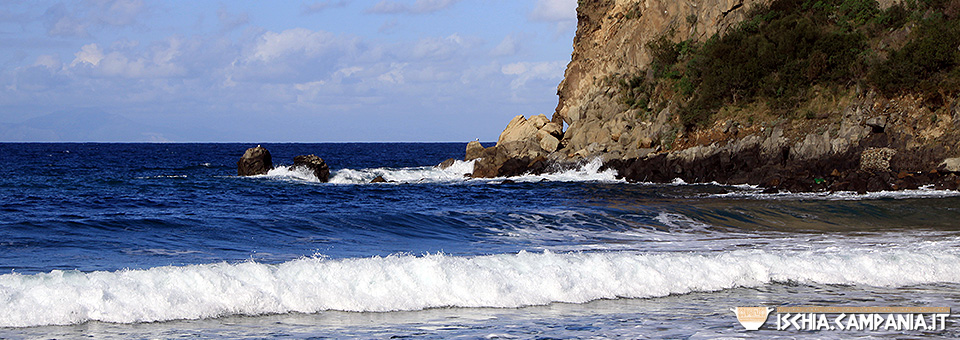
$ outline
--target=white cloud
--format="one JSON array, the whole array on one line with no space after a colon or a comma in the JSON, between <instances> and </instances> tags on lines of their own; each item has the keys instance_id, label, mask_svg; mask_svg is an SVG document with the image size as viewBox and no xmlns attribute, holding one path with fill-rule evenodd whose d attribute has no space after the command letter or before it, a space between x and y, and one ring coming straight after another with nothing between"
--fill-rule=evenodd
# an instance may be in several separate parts
<instances>
[{"instance_id":1,"label":"white cloud","mask_svg":"<svg viewBox=\"0 0 960 340\"><path fill-rule=\"evenodd\" d=\"M222 31L226 32L245 25L249 23L249 15L246 13L241 13L235 15L229 12L225 6L221 6L217 11L217 17Z\"/></svg>"},{"instance_id":2,"label":"white cloud","mask_svg":"<svg viewBox=\"0 0 960 340\"><path fill-rule=\"evenodd\" d=\"M85 37L89 36L88 29L90 23L80 18L74 16L73 12L61 3L59 3L47 9L43 16L48 35L54 36Z\"/></svg>"},{"instance_id":3,"label":"white cloud","mask_svg":"<svg viewBox=\"0 0 960 340\"><path fill-rule=\"evenodd\" d=\"M393 14L418 14L435 12L445 9L458 2L460 0L417 0L411 4L407 2L402 2L394 0L382 0L373 6L367 9L367 13Z\"/></svg>"},{"instance_id":4,"label":"white cloud","mask_svg":"<svg viewBox=\"0 0 960 340\"><path fill-rule=\"evenodd\" d=\"M404 69L409 65L405 63L392 63L390 67L392 68L389 72L381 74L377 79L382 82L395 85L404 83Z\"/></svg>"},{"instance_id":5,"label":"white cloud","mask_svg":"<svg viewBox=\"0 0 960 340\"><path fill-rule=\"evenodd\" d=\"M459 34L453 34L449 36L441 38L432 37L419 40L413 47L411 51L414 58L419 59L446 59L451 57L458 52L463 50L466 46L464 39Z\"/></svg>"},{"instance_id":6,"label":"white cloud","mask_svg":"<svg viewBox=\"0 0 960 340\"><path fill-rule=\"evenodd\" d=\"M123 26L130 25L136 22L138 16L144 12L146 8L142 0L123 0L103 1L93 1L100 6L95 12L95 18L100 21L109 25L118 26Z\"/></svg>"},{"instance_id":7,"label":"white cloud","mask_svg":"<svg viewBox=\"0 0 960 340\"><path fill-rule=\"evenodd\" d=\"M92 75L110 77L133 78L160 78L177 76L185 74L185 69L175 63L175 59L181 55L181 41L176 38L169 38L166 42L154 44L152 48L139 54L135 52L131 55L127 55L120 51L116 50L106 53L96 44L83 45L80 50L75 53L75 58L69 66L80 73L88 72Z\"/></svg>"},{"instance_id":8,"label":"white cloud","mask_svg":"<svg viewBox=\"0 0 960 340\"><path fill-rule=\"evenodd\" d=\"M576 14L577 0L537 0L535 7L529 16L532 20L552 23L555 25L558 32L567 31L576 27L577 19Z\"/></svg>"},{"instance_id":9,"label":"white cloud","mask_svg":"<svg viewBox=\"0 0 960 340\"><path fill-rule=\"evenodd\" d=\"M262 35L255 47L250 59L264 62L268 62L284 56L297 53L309 56L316 56L334 47L337 43L335 36L331 33L323 31L313 31L303 28L296 28L278 32L267 32Z\"/></svg>"},{"instance_id":10,"label":"white cloud","mask_svg":"<svg viewBox=\"0 0 960 340\"><path fill-rule=\"evenodd\" d=\"M80 50L75 55L76 58L73 61L70 66L73 67L85 63L89 64L93 66L97 66L104 57L103 51L97 46L98 45L94 43L82 46Z\"/></svg>"},{"instance_id":11,"label":"white cloud","mask_svg":"<svg viewBox=\"0 0 960 340\"><path fill-rule=\"evenodd\" d=\"M552 62L521 62L505 65L501 68L501 72L506 75L513 76L516 78L510 83L512 89L517 89L523 87L529 80L538 79L549 80L554 79L558 80L562 78L565 67L565 63L560 61L554 61Z\"/></svg>"},{"instance_id":12,"label":"white cloud","mask_svg":"<svg viewBox=\"0 0 960 340\"><path fill-rule=\"evenodd\" d=\"M339 8L344 7L349 3L344 0L337 1L327 0L325 1L318 1L313 3L307 4L306 3L301 6L301 12L304 14L310 14L317 13L333 8Z\"/></svg>"},{"instance_id":13,"label":"white cloud","mask_svg":"<svg viewBox=\"0 0 960 340\"><path fill-rule=\"evenodd\" d=\"M531 18L535 20L551 22L576 21L576 16L577 0L537 0L534 10L530 14Z\"/></svg>"},{"instance_id":14,"label":"white cloud","mask_svg":"<svg viewBox=\"0 0 960 340\"><path fill-rule=\"evenodd\" d=\"M62 64L59 56L55 55L39 55L35 62L33 66L43 66L49 69L54 70L58 70L62 68Z\"/></svg>"},{"instance_id":15,"label":"white cloud","mask_svg":"<svg viewBox=\"0 0 960 340\"><path fill-rule=\"evenodd\" d=\"M517 40L512 35L508 35L493 49L491 50L490 55L496 57L505 56L509 56L513 55L517 53L519 48L519 44Z\"/></svg>"},{"instance_id":16,"label":"white cloud","mask_svg":"<svg viewBox=\"0 0 960 340\"><path fill-rule=\"evenodd\" d=\"M74 3L69 7L63 3L58 3L48 8L42 16L48 35L55 36L80 37L90 37L90 29L96 27L105 27L109 26L120 27L134 25L139 17L146 12L147 8L142 0L92 0Z\"/></svg>"}]
</instances>

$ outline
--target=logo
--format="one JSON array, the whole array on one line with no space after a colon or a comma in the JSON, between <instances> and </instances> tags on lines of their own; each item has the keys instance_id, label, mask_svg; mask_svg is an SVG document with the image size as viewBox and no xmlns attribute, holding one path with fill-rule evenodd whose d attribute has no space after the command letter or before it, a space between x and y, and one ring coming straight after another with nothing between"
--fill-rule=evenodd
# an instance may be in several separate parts
<instances>
[{"instance_id":1,"label":"logo","mask_svg":"<svg viewBox=\"0 0 960 340\"><path fill-rule=\"evenodd\" d=\"M757 330L765 323L770 312L774 311L774 308L764 307L736 307L730 309L735 313L740 324L748 330Z\"/></svg>"},{"instance_id":2,"label":"logo","mask_svg":"<svg viewBox=\"0 0 960 340\"><path fill-rule=\"evenodd\" d=\"M813 306L791 306L789 307L739 307L731 308L741 325L747 330L758 330L766 323L769 313L776 311L776 324L775 329L779 331L793 330L804 331L891 331L941 331L945 329L951 311L949 307L835 307Z\"/></svg>"}]
</instances>

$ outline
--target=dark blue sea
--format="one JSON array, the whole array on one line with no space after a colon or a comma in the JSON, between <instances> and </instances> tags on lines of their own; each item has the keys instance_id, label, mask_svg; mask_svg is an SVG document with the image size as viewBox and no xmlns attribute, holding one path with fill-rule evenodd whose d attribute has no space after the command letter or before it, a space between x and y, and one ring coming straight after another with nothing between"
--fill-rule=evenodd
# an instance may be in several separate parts
<instances>
[{"instance_id":1,"label":"dark blue sea","mask_svg":"<svg viewBox=\"0 0 960 340\"><path fill-rule=\"evenodd\" d=\"M363 143L265 144L277 167L265 176L237 177L235 164L249 144L210 143L191 144L4 143L0 153L0 338L452 338L485 339L813 337L818 338L960 337L960 326L952 316L943 330L777 331L772 317L760 331L745 331L730 308L741 306L960 306L960 194L930 189L865 194L846 193L762 194L760 188L702 183L625 183L595 160L585 160L579 168L538 175L488 179L468 179L473 163L460 161L445 170L436 166L447 158L462 158L466 143ZM331 182L322 184L308 171L289 167L295 155L317 154L331 166ZM368 183L380 175L389 183Z\"/></svg>"}]
</instances>

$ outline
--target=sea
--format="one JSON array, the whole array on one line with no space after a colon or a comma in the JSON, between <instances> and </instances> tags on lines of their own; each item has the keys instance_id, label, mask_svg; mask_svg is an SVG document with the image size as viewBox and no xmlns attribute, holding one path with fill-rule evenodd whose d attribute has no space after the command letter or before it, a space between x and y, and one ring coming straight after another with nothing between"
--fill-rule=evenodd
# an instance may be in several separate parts
<instances>
[{"instance_id":1,"label":"sea","mask_svg":"<svg viewBox=\"0 0 960 340\"><path fill-rule=\"evenodd\" d=\"M757 332L744 329L732 307L830 306L835 307L960 307L960 192L931 189L862 194L843 192L763 194L761 188L710 183L627 183L595 160L584 160L579 167L538 175L485 179L468 178L474 163L461 161L443 170L437 165L448 158L463 158L466 143L264 143L277 167L264 176L237 177L236 164L243 152L257 143L139 144L111 143L2 143L0 155L0 339L334 338L387 339L503 339L932 338L960 338L960 327L955 316L946 317L945 327L931 330L778 330L773 315ZM288 168L295 155L318 154L332 167L330 183L321 183L309 171ZM390 182L369 184L378 175Z\"/></svg>"}]
</instances>

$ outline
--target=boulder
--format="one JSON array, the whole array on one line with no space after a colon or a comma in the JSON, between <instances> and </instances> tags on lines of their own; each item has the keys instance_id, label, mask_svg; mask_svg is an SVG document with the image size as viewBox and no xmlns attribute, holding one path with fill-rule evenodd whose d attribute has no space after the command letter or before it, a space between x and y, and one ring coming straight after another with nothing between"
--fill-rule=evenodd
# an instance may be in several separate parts
<instances>
[{"instance_id":1,"label":"boulder","mask_svg":"<svg viewBox=\"0 0 960 340\"><path fill-rule=\"evenodd\" d=\"M465 156L464 160L467 161L473 160L482 157L483 152L484 148L479 141L472 141L467 144Z\"/></svg>"},{"instance_id":2,"label":"boulder","mask_svg":"<svg viewBox=\"0 0 960 340\"><path fill-rule=\"evenodd\" d=\"M370 183L385 183L387 182L383 176L381 175L382 176L378 176L371 181Z\"/></svg>"},{"instance_id":3,"label":"boulder","mask_svg":"<svg viewBox=\"0 0 960 340\"><path fill-rule=\"evenodd\" d=\"M328 182L330 173L328 166L323 159L315 155L311 154L312 155L302 155L294 157L294 164L291 168L304 167L312 171L319 181L324 182Z\"/></svg>"},{"instance_id":4,"label":"boulder","mask_svg":"<svg viewBox=\"0 0 960 340\"><path fill-rule=\"evenodd\" d=\"M960 173L960 158L947 158L939 164L937 169L939 172L954 173Z\"/></svg>"},{"instance_id":5,"label":"boulder","mask_svg":"<svg viewBox=\"0 0 960 340\"><path fill-rule=\"evenodd\" d=\"M508 142L512 142L535 138L538 129L521 115L518 115L513 118L498 138L497 146L501 145Z\"/></svg>"},{"instance_id":6,"label":"boulder","mask_svg":"<svg viewBox=\"0 0 960 340\"><path fill-rule=\"evenodd\" d=\"M538 137L540 140L539 144L542 149L548 152L553 152L557 150L559 146L560 142L557 138L541 130L538 133Z\"/></svg>"},{"instance_id":7,"label":"boulder","mask_svg":"<svg viewBox=\"0 0 960 340\"><path fill-rule=\"evenodd\" d=\"M237 163L238 176L244 176L263 175L273 168L272 157L268 150L258 145L257 147L247 149Z\"/></svg>"},{"instance_id":8,"label":"boulder","mask_svg":"<svg viewBox=\"0 0 960 340\"><path fill-rule=\"evenodd\" d=\"M540 115L536 115L531 117L527 120L534 128L539 130L540 129L550 122L550 121L545 115L541 114Z\"/></svg>"},{"instance_id":9,"label":"boulder","mask_svg":"<svg viewBox=\"0 0 960 340\"><path fill-rule=\"evenodd\" d=\"M559 124L551 122L546 124L542 127L541 127L539 131L542 131L559 139L563 137L562 127Z\"/></svg>"}]
</instances>

